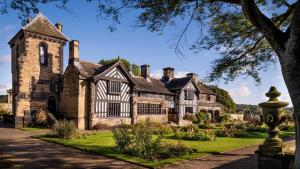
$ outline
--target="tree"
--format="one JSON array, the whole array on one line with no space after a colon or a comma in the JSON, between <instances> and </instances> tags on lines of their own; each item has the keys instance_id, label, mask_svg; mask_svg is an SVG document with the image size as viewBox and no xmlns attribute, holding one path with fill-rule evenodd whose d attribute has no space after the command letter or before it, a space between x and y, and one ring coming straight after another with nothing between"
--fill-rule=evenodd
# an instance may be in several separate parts
<instances>
[{"instance_id":1,"label":"tree","mask_svg":"<svg viewBox=\"0 0 300 169\"><path fill-rule=\"evenodd\" d=\"M141 76L141 74L140 67L138 65L134 64L133 65L132 63L131 68L133 75L137 76Z\"/></svg>"},{"instance_id":2,"label":"tree","mask_svg":"<svg viewBox=\"0 0 300 169\"><path fill-rule=\"evenodd\" d=\"M112 58L114 59L110 59L106 60L102 59L99 61L99 64L106 65L114 62L118 60L120 58ZM131 71L131 63L127 60L122 58L120 59L124 66L126 67L128 71Z\"/></svg>"},{"instance_id":3,"label":"tree","mask_svg":"<svg viewBox=\"0 0 300 169\"><path fill-rule=\"evenodd\" d=\"M211 72L208 77L209 80L214 80L220 78L227 80L232 80L239 75L248 75L254 78L258 82L260 81L259 74L259 70L266 70L267 66L277 61L279 61L284 79L291 97L295 113L296 139L296 168L300 168L300 65L300 0L171 0L104 0L98 1L99 16L106 18L112 17L113 23L120 23L120 15L123 9L134 9L139 12L137 19L137 26L146 27L151 31L162 31L168 24L174 25L179 19L180 25L184 25L181 33L179 34L175 49L179 51L180 43L185 34L192 22L200 23L199 30L204 26L208 26L208 35L199 34L199 39L191 48L196 51L213 48L221 49L221 57L213 62ZM28 15L33 12L38 12L37 4L41 3L56 2L61 2L61 7L66 7L68 0L6 0L0 2L0 11L5 14L10 9L20 12L20 17L24 19ZM89 2L93 0L86 0Z\"/></svg>"},{"instance_id":4,"label":"tree","mask_svg":"<svg viewBox=\"0 0 300 169\"><path fill-rule=\"evenodd\" d=\"M216 86L206 86L214 92L216 93L216 100L217 102L222 104L224 108L224 113L236 113L236 108L237 108L235 103L232 99L227 91Z\"/></svg>"}]
</instances>

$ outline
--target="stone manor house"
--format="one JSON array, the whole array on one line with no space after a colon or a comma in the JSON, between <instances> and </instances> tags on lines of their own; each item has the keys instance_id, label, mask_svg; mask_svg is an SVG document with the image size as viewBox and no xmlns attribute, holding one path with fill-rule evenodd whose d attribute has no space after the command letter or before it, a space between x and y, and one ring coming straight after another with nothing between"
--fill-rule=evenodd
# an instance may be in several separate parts
<instances>
[{"instance_id":1,"label":"stone manor house","mask_svg":"<svg viewBox=\"0 0 300 169\"><path fill-rule=\"evenodd\" d=\"M73 40L69 42L69 55L67 68L64 70L63 66L64 56L64 47L69 39L62 33L62 24L58 23L54 25L44 16L40 13L33 19L28 21L27 24L8 42L11 48L12 64L12 107L15 118L15 127L22 127L27 125L31 120L32 115L37 111L41 109L47 108L55 115L75 121L78 129L91 129L93 125L100 123L112 125L118 123L122 120L126 123L132 123L149 118L154 121L161 122L167 122L171 121L178 124L185 124L183 119L186 113L195 113L201 111L209 113L214 117L220 115L221 111L221 105L216 102L216 97L214 93L202 85L197 79L197 75L193 73L189 73L186 77L180 78L174 78L174 68L169 67L163 68L163 77L160 79L156 79L149 76L150 65L141 65L141 77L133 76L124 66L119 60L107 65L101 65L80 60L79 47L79 41Z\"/></svg>"}]
</instances>

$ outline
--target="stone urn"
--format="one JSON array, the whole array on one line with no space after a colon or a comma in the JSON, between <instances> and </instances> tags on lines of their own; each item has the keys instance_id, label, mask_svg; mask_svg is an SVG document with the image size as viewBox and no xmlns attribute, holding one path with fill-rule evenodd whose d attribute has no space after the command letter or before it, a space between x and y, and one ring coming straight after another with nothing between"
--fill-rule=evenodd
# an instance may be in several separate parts
<instances>
[{"instance_id":1,"label":"stone urn","mask_svg":"<svg viewBox=\"0 0 300 169\"><path fill-rule=\"evenodd\" d=\"M277 127L285 120L286 116L284 109L288 104L287 102L283 102L278 100L278 98L281 94L275 87L271 87L269 91L265 94L270 99L266 102L260 103L259 105L262 109L262 119L265 124L269 127L268 132L268 136L265 141L263 145L270 147L276 147L281 145L282 144L282 140L278 136L280 131Z\"/></svg>"}]
</instances>

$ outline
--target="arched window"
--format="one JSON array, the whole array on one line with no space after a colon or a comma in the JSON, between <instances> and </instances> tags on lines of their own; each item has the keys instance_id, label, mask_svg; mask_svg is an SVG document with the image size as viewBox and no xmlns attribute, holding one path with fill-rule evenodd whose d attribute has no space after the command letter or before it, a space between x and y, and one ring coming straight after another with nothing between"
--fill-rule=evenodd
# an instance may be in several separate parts
<instances>
[{"instance_id":1,"label":"arched window","mask_svg":"<svg viewBox=\"0 0 300 169\"><path fill-rule=\"evenodd\" d=\"M45 65L47 64L47 48L45 44L41 44L39 47L39 52L40 60L40 64Z\"/></svg>"}]
</instances>

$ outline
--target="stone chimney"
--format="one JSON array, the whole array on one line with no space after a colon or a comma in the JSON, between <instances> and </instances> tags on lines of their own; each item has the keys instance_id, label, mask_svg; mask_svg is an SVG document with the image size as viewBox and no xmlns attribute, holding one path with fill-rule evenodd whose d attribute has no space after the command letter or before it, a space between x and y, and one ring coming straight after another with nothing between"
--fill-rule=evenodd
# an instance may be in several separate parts
<instances>
[{"instance_id":1,"label":"stone chimney","mask_svg":"<svg viewBox=\"0 0 300 169\"><path fill-rule=\"evenodd\" d=\"M141 76L146 79L150 77L150 66L146 64L144 65L142 65L140 66L141 70Z\"/></svg>"},{"instance_id":2,"label":"stone chimney","mask_svg":"<svg viewBox=\"0 0 300 169\"><path fill-rule=\"evenodd\" d=\"M69 42L69 63L71 63L75 61L78 62L79 60L79 41L77 40L73 40Z\"/></svg>"},{"instance_id":3,"label":"stone chimney","mask_svg":"<svg viewBox=\"0 0 300 169\"><path fill-rule=\"evenodd\" d=\"M174 68L170 67L166 67L168 68L164 68L163 71L163 75L162 79L167 82L174 78Z\"/></svg>"},{"instance_id":4,"label":"stone chimney","mask_svg":"<svg viewBox=\"0 0 300 169\"><path fill-rule=\"evenodd\" d=\"M56 23L55 26L61 33L62 31L63 25L60 23Z\"/></svg>"},{"instance_id":5,"label":"stone chimney","mask_svg":"<svg viewBox=\"0 0 300 169\"><path fill-rule=\"evenodd\" d=\"M196 83L198 80L198 75L194 73L189 73L188 72L187 77L191 77Z\"/></svg>"}]
</instances>

